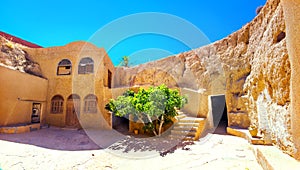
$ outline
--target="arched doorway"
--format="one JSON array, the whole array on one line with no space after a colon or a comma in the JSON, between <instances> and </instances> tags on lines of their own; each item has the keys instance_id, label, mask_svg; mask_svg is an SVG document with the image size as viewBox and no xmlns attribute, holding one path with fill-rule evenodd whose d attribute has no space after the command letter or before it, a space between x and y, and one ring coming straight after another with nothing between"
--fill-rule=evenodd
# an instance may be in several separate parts
<instances>
[{"instance_id":1,"label":"arched doorway","mask_svg":"<svg viewBox=\"0 0 300 170\"><path fill-rule=\"evenodd\" d=\"M66 119L66 126L75 127L79 128L80 126L79 120L78 119L80 115L80 96L76 95L77 94L73 94L69 96L67 102Z\"/></svg>"}]
</instances>

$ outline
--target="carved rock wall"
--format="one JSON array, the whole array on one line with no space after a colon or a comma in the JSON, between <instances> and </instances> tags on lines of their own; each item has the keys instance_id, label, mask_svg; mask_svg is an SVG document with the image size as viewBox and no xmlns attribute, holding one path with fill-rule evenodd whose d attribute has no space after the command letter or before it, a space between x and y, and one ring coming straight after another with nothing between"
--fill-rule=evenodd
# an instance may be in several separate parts
<instances>
[{"instance_id":1,"label":"carved rock wall","mask_svg":"<svg viewBox=\"0 0 300 170\"><path fill-rule=\"evenodd\" d=\"M239 126L245 128L252 124L257 125L260 130L270 132L276 141L277 146L287 153L292 154L294 149L293 142L291 136L291 115L289 111L290 93L290 66L289 59L286 47L285 32L285 25L282 7L279 0L269 0L257 16L250 22L234 33L223 39L209 45L173 56L160 60L144 64L130 68L121 67L116 69L114 83L116 87L120 87L140 85L157 85L164 83L171 87L177 87L188 88L200 91L205 91L206 94L225 94L229 123L230 126Z\"/></svg>"}]
</instances>

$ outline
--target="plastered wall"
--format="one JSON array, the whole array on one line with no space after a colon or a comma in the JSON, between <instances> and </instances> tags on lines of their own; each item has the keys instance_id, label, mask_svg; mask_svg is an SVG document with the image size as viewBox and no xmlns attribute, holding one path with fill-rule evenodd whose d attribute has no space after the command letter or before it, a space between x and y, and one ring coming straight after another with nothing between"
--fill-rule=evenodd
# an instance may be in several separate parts
<instances>
[{"instance_id":1,"label":"plastered wall","mask_svg":"<svg viewBox=\"0 0 300 170\"><path fill-rule=\"evenodd\" d=\"M39 63L43 74L48 79L49 83L47 93L46 122L52 125L64 127L66 124L66 106L68 97L72 94L76 94L80 96L80 107L79 118L82 128L111 128L111 115L103 108L112 96L111 90L108 86L108 69L114 74L114 67L108 56L103 48L98 48L91 44L84 42L75 42L61 47L55 47L39 49L28 49L26 50L33 60ZM84 99L88 94L93 94L97 96L98 109L97 113L84 113ZM94 73L86 74L78 74L78 66L81 59L86 57L91 58L94 62ZM63 113L57 114L51 113L51 99L56 95L60 95L64 98ZM57 75L57 67L59 62L64 59L67 59L71 61L72 65L72 71L70 75Z\"/></svg>"},{"instance_id":2,"label":"plastered wall","mask_svg":"<svg viewBox=\"0 0 300 170\"><path fill-rule=\"evenodd\" d=\"M41 122L45 122L46 106L46 101L48 82L46 79L44 79L24 73L14 70L13 70L0 66L0 99L0 126L6 126L18 124L22 124L31 123L32 105L34 103L42 103Z\"/></svg>"}]
</instances>

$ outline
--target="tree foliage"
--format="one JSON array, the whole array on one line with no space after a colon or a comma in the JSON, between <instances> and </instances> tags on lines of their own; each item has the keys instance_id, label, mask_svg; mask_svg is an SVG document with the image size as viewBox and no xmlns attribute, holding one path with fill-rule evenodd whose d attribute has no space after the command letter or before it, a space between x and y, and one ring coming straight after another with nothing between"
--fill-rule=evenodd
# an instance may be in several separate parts
<instances>
[{"instance_id":1,"label":"tree foliage","mask_svg":"<svg viewBox=\"0 0 300 170\"><path fill-rule=\"evenodd\" d=\"M117 116L122 117L126 117L132 114L135 119L144 124L144 129L152 131L156 135L161 135L162 128L164 124L168 123L171 119L177 115L176 108L181 109L187 102L187 98L179 94L178 90L173 90L164 85L161 85L157 87L151 87L146 90L142 88L136 93L128 89L123 95L119 96L116 100L112 99L110 101L106 106L106 109L112 112Z\"/></svg>"},{"instance_id":2,"label":"tree foliage","mask_svg":"<svg viewBox=\"0 0 300 170\"><path fill-rule=\"evenodd\" d=\"M130 58L127 56L123 56L121 61L119 65L121 66L128 67L129 67L129 62Z\"/></svg>"}]
</instances>

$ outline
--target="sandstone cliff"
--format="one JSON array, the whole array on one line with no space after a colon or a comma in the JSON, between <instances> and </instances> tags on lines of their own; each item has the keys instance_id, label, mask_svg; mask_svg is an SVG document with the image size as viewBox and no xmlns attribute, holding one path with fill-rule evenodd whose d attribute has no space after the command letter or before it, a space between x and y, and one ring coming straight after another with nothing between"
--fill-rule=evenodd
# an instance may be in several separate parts
<instances>
[{"instance_id":1,"label":"sandstone cliff","mask_svg":"<svg viewBox=\"0 0 300 170\"><path fill-rule=\"evenodd\" d=\"M290 66L289 59L286 47L285 32L285 25L282 8L280 5L280 0L269 0L257 16L249 23L236 32L223 39L209 45L173 56L160 60L144 64L130 68L121 67L117 68L114 81L115 87L119 87L139 85L157 85L164 83L172 87L188 88L203 92L203 95L218 94L222 93L226 95L226 100L229 123L230 126L239 126L245 128L252 124L258 125L260 131L270 132L276 141L277 146L286 152L292 155L294 148L293 142L291 136L291 115L289 111L290 95ZM204 104L200 106L206 108Z\"/></svg>"},{"instance_id":2,"label":"sandstone cliff","mask_svg":"<svg viewBox=\"0 0 300 170\"><path fill-rule=\"evenodd\" d=\"M39 64L31 60L29 55L23 49L27 48L21 45L10 41L0 36L0 66L6 67L15 70L19 70L19 71L34 75L36 76L43 77Z\"/></svg>"}]
</instances>

